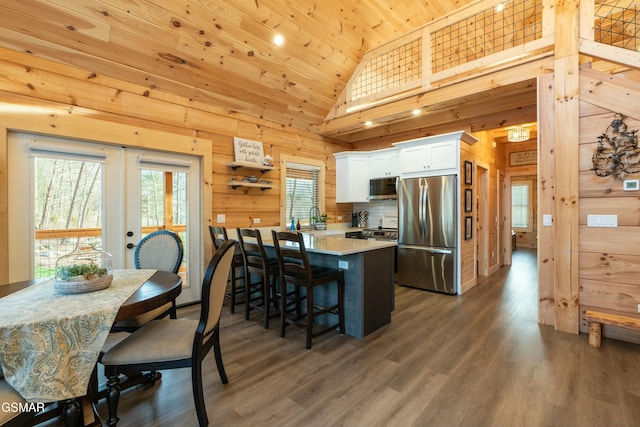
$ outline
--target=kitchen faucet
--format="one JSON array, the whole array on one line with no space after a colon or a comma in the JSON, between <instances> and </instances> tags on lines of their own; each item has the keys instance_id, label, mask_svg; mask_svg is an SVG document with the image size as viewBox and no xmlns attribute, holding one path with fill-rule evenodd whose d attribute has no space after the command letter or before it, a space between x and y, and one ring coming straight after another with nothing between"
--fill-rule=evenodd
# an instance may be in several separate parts
<instances>
[{"instance_id":1,"label":"kitchen faucet","mask_svg":"<svg viewBox=\"0 0 640 427\"><path fill-rule=\"evenodd\" d=\"M309 219L309 226L310 230L312 230L314 225L313 217L318 218L320 217L320 211L318 207L314 205L310 208Z\"/></svg>"}]
</instances>

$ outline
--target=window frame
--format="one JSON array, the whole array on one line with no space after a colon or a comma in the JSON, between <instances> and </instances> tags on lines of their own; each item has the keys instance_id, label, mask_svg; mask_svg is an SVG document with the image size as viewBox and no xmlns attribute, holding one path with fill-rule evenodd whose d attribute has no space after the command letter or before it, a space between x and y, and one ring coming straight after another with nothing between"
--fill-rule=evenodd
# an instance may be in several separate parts
<instances>
[{"instance_id":1,"label":"window frame","mask_svg":"<svg viewBox=\"0 0 640 427\"><path fill-rule=\"evenodd\" d=\"M533 215L533 191L534 189L533 184L533 180L529 179L520 179L516 180L512 180L511 185L511 221L513 230L519 232L534 232ZM528 227L518 227L514 225L514 221L513 208L514 204L513 195L513 186L525 186L528 188L527 201L527 219Z\"/></svg>"},{"instance_id":2,"label":"window frame","mask_svg":"<svg viewBox=\"0 0 640 427\"><path fill-rule=\"evenodd\" d=\"M324 161L307 158L288 155L280 155L280 181L281 185L280 198L280 226L287 229L290 225L290 218L287 218L286 206L287 198L286 183L287 179L287 169L295 167L297 165L318 170L318 198L319 204L318 208L321 213L325 212L325 168L326 170Z\"/></svg>"}]
</instances>

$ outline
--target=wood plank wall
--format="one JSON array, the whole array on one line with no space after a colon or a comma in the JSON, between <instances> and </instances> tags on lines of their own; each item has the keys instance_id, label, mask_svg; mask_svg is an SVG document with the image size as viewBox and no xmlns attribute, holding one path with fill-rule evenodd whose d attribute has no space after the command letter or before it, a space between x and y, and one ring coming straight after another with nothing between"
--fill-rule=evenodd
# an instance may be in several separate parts
<instances>
[{"instance_id":1,"label":"wood plank wall","mask_svg":"<svg viewBox=\"0 0 640 427\"><path fill-rule=\"evenodd\" d=\"M225 165L233 159L233 136L263 141L265 153L274 156L274 164L278 165L281 154L324 161L326 172L325 210L332 219L341 215L348 220L352 208L350 204L335 204L335 161L332 153L354 149L351 144L334 141L309 132L283 126L191 100L94 74L88 71L62 65L7 49L0 49L0 101L9 105L28 108L42 108L71 116L91 117L103 123L118 123L183 135L195 136L213 141L212 155L213 169L211 178L213 206L212 217L215 223L217 214L225 214L227 220L223 225L230 228L253 226L253 218L261 218L260 226L278 226L280 219L280 179L278 171L268 172L264 177L273 181L275 189L263 191L256 189L233 189L225 184L233 177L242 177L252 173L241 169L234 171Z\"/></svg>"},{"instance_id":2,"label":"wood plank wall","mask_svg":"<svg viewBox=\"0 0 640 427\"><path fill-rule=\"evenodd\" d=\"M580 217L579 222L580 230L579 271L580 293L580 331L588 334L588 324L584 319L584 311L590 309L634 315L639 315L637 307L640 302L640 247L637 243L640 239L640 193L623 191L622 182L611 177L599 177L592 171L592 157L597 145L597 137L603 134L614 118L616 112L582 101L580 107ZM618 216L618 228L601 228L587 227L587 216L591 214L609 214ZM640 343L640 333L619 328L604 326L604 336ZM640 129L640 116L624 119L629 130ZM627 179L640 179L640 174L632 174Z\"/></svg>"}]
</instances>

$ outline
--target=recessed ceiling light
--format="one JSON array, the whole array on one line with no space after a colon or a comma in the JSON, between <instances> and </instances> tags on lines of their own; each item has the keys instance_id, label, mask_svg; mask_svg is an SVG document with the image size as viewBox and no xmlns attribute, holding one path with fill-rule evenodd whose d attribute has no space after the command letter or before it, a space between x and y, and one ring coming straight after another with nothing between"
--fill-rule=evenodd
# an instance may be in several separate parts
<instances>
[{"instance_id":1,"label":"recessed ceiling light","mask_svg":"<svg viewBox=\"0 0 640 427\"><path fill-rule=\"evenodd\" d=\"M415 115L419 115L421 112L421 110L419 109L414 109L413 111L412 109L412 114Z\"/></svg>"},{"instance_id":2,"label":"recessed ceiling light","mask_svg":"<svg viewBox=\"0 0 640 427\"><path fill-rule=\"evenodd\" d=\"M276 34L273 39L273 43L277 46L282 46L284 43L284 37L280 34Z\"/></svg>"},{"instance_id":3,"label":"recessed ceiling light","mask_svg":"<svg viewBox=\"0 0 640 427\"><path fill-rule=\"evenodd\" d=\"M366 121L364 124L367 126L371 126L373 123L373 122L369 120L370 121Z\"/></svg>"}]
</instances>

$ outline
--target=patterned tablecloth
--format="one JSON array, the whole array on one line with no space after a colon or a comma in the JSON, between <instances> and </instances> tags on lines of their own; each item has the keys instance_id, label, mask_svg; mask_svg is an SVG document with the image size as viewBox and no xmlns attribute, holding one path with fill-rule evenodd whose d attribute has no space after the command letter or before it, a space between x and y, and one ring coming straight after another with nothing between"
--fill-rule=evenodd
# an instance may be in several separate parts
<instances>
[{"instance_id":1,"label":"patterned tablecloth","mask_svg":"<svg viewBox=\"0 0 640 427\"><path fill-rule=\"evenodd\" d=\"M29 287L0 299L0 366L7 381L29 402L52 402L85 395L91 374L119 308L157 270L114 270L113 282L107 289L81 294L64 295L55 291L53 279Z\"/></svg>"}]
</instances>

